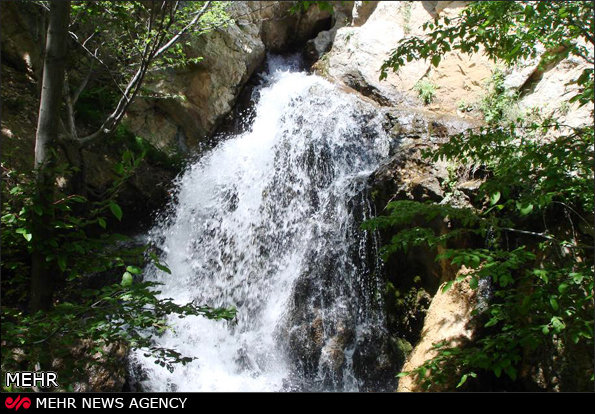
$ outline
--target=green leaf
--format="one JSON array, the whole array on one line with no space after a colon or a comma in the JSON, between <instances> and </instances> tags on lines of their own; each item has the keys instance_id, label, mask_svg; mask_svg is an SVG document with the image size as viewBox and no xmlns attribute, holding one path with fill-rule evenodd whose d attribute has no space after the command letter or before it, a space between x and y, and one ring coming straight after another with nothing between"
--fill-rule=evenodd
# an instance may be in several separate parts
<instances>
[{"instance_id":1,"label":"green leaf","mask_svg":"<svg viewBox=\"0 0 595 414\"><path fill-rule=\"evenodd\" d=\"M566 326L563 321L559 318L555 316L551 318L552 327L558 332L564 329L565 329Z\"/></svg>"},{"instance_id":2,"label":"green leaf","mask_svg":"<svg viewBox=\"0 0 595 414\"><path fill-rule=\"evenodd\" d=\"M125 170L124 166L120 163L117 163L114 167L113 166L114 170L117 174L122 175L124 174Z\"/></svg>"},{"instance_id":3,"label":"green leaf","mask_svg":"<svg viewBox=\"0 0 595 414\"><path fill-rule=\"evenodd\" d=\"M132 159L132 153L128 150L126 150L122 155L122 161L125 163L130 163L130 162Z\"/></svg>"},{"instance_id":4,"label":"green leaf","mask_svg":"<svg viewBox=\"0 0 595 414\"><path fill-rule=\"evenodd\" d=\"M19 228L14 231L18 234L24 235L23 236L28 242L31 241L32 237L32 234L28 233L26 229L22 228Z\"/></svg>"},{"instance_id":5,"label":"green leaf","mask_svg":"<svg viewBox=\"0 0 595 414\"><path fill-rule=\"evenodd\" d=\"M501 197L501 193L498 191L494 193L490 196L490 203L491 205L495 205L500 199Z\"/></svg>"},{"instance_id":6,"label":"green leaf","mask_svg":"<svg viewBox=\"0 0 595 414\"><path fill-rule=\"evenodd\" d=\"M496 325L498 322L498 318L492 318L483 326L488 327L490 327Z\"/></svg>"},{"instance_id":7,"label":"green leaf","mask_svg":"<svg viewBox=\"0 0 595 414\"><path fill-rule=\"evenodd\" d=\"M555 297L550 297L550 303L554 311L556 311L560 308L559 307L557 300L556 301Z\"/></svg>"},{"instance_id":8,"label":"green leaf","mask_svg":"<svg viewBox=\"0 0 595 414\"><path fill-rule=\"evenodd\" d=\"M66 269L67 264L66 263L66 258L63 256L58 256L57 261L57 263L61 271L65 271Z\"/></svg>"},{"instance_id":9,"label":"green leaf","mask_svg":"<svg viewBox=\"0 0 595 414\"><path fill-rule=\"evenodd\" d=\"M131 273L129 272L125 272L123 275L121 283L121 286L126 287L130 287L133 283L133 277Z\"/></svg>"},{"instance_id":10,"label":"green leaf","mask_svg":"<svg viewBox=\"0 0 595 414\"><path fill-rule=\"evenodd\" d=\"M474 276L470 278L469 283L470 288L474 290L477 289L478 285L478 278L475 276Z\"/></svg>"},{"instance_id":11,"label":"green leaf","mask_svg":"<svg viewBox=\"0 0 595 414\"><path fill-rule=\"evenodd\" d=\"M431 59L431 62L434 67L437 67L439 64L441 60L441 56L436 54L437 55L433 55Z\"/></svg>"},{"instance_id":12,"label":"green leaf","mask_svg":"<svg viewBox=\"0 0 595 414\"><path fill-rule=\"evenodd\" d=\"M149 255L153 261L156 267L161 270L169 274L171 274L171 270L167 267L160 263L159 259L155 253L153 252L149 252Z\"/></svg>"},{"instance_id":13,"label":"green leaf","mask_svg":"<svg viewBox=\"0 0 595 414\"><path fill-rule=\"evenodd\" d=\"M114 202L110 202L109 207L114 216L115 216L120 222L123 214L121 209L119 205Z\"/></svg>"},{"instance_id":14,"label":"green leaf","mask_svg":"<svg viewBox=\"0 0 595 414\"><path fill-rule=\"evenodd\" d=\"M126 270L132 274L141 274L142 272L143 271L139 268L135 266L127 266Z\"/></svg>"},{"instance_id":15,"label":"green leaf","mask_svg":"<svg viewBox=\"0 0 595 414\"><path fill-rule=\"evenodd\" d=\"M576 273L572 272L574 273L570 273L570 278L571 276L576 284L580 284L583 280L584 279L584 275L580 273Z\"/></svg>"},{"instance_id":16,"label":"green leaf","mask_svg":"<svg viewBox=\"0 0 595 414\"><path fill-rule=\"evenodd\" d=\"M106 219L104 219L100 217L98 219L98 224L104 229L106 229L107 224L105 220Z\"/></svg>"},{"instance_id":17,"label":"green leaf","mask_svg":"<svg viewBox=\"0 0 595 414\"><path fill-rule=\"evenodd\" d=\"M450 281L446 283L442 289L442 293L444 293L448 291L451 287L453 285L454 281Z\"/></svg>"},{"instance_id":18,"label":"green leaf","mask_svg":"<svg viewBox=\"0 0 595 414\"><path fill-rule=\"evenodd\" d=\"M524 216L530 214L533 210L533 204L529 204L525 206L522 206L518 201L516 204L517 208L520 212L521 216Z\"/></svg>"},{"instance_id":19,"label":"green leaf","mask_svg":"<svg viewBox=\"0 0 595 414\"><path fill-rule=\"evenodd\" d=\"M462 376L460 381L457 385L456 388L459 388L467 381L468 375L466 374Z\"/></svg>"},{"instance_id":20,"label":"green leaf","mask_svg":"<svg viewBox=\"0 0 595 414\"><path fill-rule=\"evenodd\" d=\"M167 267L159 263L154 263L157 268L169 274L171 274L171 270Z\"/></svg>"}]
</instances>

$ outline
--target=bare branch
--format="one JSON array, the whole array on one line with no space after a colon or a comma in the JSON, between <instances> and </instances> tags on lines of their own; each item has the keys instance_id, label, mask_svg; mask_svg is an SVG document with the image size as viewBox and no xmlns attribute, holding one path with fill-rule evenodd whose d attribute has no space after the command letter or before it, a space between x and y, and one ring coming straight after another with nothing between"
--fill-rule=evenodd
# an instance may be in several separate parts
<instances>
[{"instance_id":1,"label":"bare branch","mask_svg":"<svg viewBox=\"0 0 595 414\"><path fill-rule=\"evenodd\" d=\"M197 12L195 16L190 23L189 23L175 35L163 46L156 52L155 57L157 57L164 53L165 51L177 42L180 38L182 36L188 31L188 29L195 25L208 9L210 7L211 1L207 1L203 7Z\"/></svg>"},{"instance_id":2,"label":"bare branch","mask_svg":"<svg viewBox=\"0 0 595 414\"><path fill-rule=\"evenodd\" d=\"M506 227L502 227L501 229L507 231L523 234L535 236L544 238L550 240L557 240L552 236L545 233L540 233L529 231L522 230L511 228Z\"/></svg>"},{"instance_id":3,"label":"bare branch","mask_svg":"<svg viewBox=\"0 0 595 414\"><path fill-rule=\"evenodd\" d=\"M68 123L70 135L75 139L77 138L77 134L76 127L74 112L74 105L72 99L70 90L69 77L66 71L64 82L64 92L66 103L68 118Z\"/></svg>"},{"instance_id":4,"label":"bare branch","mask_svg":"<svg viewBox=\"0 0 595 414\"><path fill-rule=\"evenodd\" d=\"M91 57L102 65L106 69L112 80L121 93L124 93L120 87L109 67L97 54L97 48L94 53L86 47L83 43L81 43L75 33L69 31L69 33L78 45Z\"/></svg>"},{"instance_id":5,"label":"bare branch","mask_svg":"<svg viewBox=\"0 0 595 414\"><path fill-rule=\"evenodd\" d=\"M90 79L94 66L94 61L91 61L91 63L89 71L87 75L84 79L79 87L72 97L72 104L75 106L81 94L86 87Z\"/></svg>"},{"instance_id":6,"label":"bare branch","mask_svg":"<svg viewBox=\"0 0 595 414\"><path fill-rule=\"evenodd\" d=\"M137 93L148 69L154 58L151 54L152 52L148 42L144 48L141 58L141 62L139 68L129 82L121 97L113 112L109 115L98 130L91 134L78 140L81 146L87 145L96 140L112 133L115 128L124 116L125 112ZM148 24L148 32L150 35L154 22L154 11L152 8Z\"/></svg>"},{"instance_id":7,"label":"bare branch","mask_svg":"<svg viewBox=\"0 0 595 414\"><path fill-rule=\"evenodd\" d=\"M83 47L86 47L87 42L93 38L97 32L93 32L82 44Z\"/></svg>"}]
</instances>

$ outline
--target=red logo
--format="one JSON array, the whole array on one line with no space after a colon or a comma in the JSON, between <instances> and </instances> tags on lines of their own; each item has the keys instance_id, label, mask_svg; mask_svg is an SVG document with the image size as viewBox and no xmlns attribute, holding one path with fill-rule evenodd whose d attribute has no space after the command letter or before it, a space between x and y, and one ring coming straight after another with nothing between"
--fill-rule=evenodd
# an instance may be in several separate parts
<instances>
[{"instance_id":1,"label":"red logo","mask_svg":"<svg viewBox=\"0 0 595 414\"><path fill-rule=\"evenodd\" d=\"M9 409L15 409L16 412L21 406L23 406L24 409L28 409L31 405L31 400L27 397L21 398L20 394L14 401L12 397L7 397L5 401L5 406Z\"/></svg>"}]
</instances>

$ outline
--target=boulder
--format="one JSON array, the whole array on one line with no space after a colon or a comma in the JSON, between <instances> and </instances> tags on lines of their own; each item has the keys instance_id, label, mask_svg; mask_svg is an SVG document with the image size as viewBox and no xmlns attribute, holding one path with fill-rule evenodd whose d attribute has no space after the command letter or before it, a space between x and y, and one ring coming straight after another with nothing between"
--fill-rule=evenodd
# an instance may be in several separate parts
<instances>
[{"instance_id":1,"label":"boulder","mask_svg":"<svg viewBox=\"0 0 595 414\"><path fill-rule=\"evenodd\" d=\"M330 50L337 32L342 27L347 26L352 18L352 14L356 7L351 3L358 3L356 2L342 2L339 4L335 4L334 7L333 19L334 25L328 30L320 31L316 37L307 42L304 49L304 53L307 59L312 63L321 58L324 54Z\"/></svg>"},{"instance_id":2,"label":"boulder","mask_svg":"<svg viewBox=\"0 0 595 414\"><path fill-rule=\"evenodd\" d=\"M402 372L410 372L422 365L427 360L437 356L437 351L433 348L434 343L445 342L453 345L462 344L472 339L475 330L472 313L476 306L476 292L470 288L467 281L453 284L445 293L439 290L433 298L425 318L420 340L415 346L402 368ZM400 378L397 391L404 392L423 391L413 375ZM454 388L455 382L450 388Z\"/></svg>"},{"instance_id":3,"label":"boulder","mask_svg":"<svg viewBox=\"0 0 595 414\"><path fill-rule=\"evenodd\" d=\"M462 96L469 101L477 98L484 92L484 84L491 74L493 64L484 56L480 54L469 56L458 53L448 53L436 69L427 61L415 61L407 63L397 74L389 70L387 80L379 81L381 67L400 40L410 35L423 35L422 24L439 14L454 15L460 11L465 2L427 2L379 2L375 5L366 6L371 14L360 27L361 18L354 18L354 25L337 29L332 48L324 58L315 65L317 72L328 78L349 86L385 105L424 106L414 88L417 82L424 78L435 87L436 93L429 109L442 112L455 113ZM356 4L354 15L364 8Z\"/></svg>"},{"instance_id":4,"label":"boulder","mask_svg":"<svg viewBox=\"0 0 595 414\"><path fill-rule=\"evenodd\" d=\"M535 69L522 85L519 106L520 111L529 115L533 109L538 109L543 117L554 115L559 117L559 123L573 127L593 125L593 107L589 105L580 106L578 102L572 103L568 102L570 98L577 94L579 88L574 82L578 79L584 70L594 66L581 58L571 57L562 60L558 63L550 65L542 70ZM591 45L591 56L593 56L593 49Z\"/></svg>"}]
</instances>

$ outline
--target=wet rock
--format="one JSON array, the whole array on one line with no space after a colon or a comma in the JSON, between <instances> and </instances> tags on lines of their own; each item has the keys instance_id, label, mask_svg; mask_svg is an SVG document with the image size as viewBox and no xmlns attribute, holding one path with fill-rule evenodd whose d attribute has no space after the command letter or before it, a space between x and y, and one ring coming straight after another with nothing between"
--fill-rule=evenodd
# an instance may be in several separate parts
<instances>
[{"instance_id":1,"label":"wet rock","mask_svg":"<svg viewBox=\"0 0 595 414\"><path fill-rule=\"evenodd\" d=\"M394 391L396 387L396 382L395 378L398 359L404 359L402 354L398 355L399 350L394 347L390 339L387 335L380 331L367 331L362 334L355 345L352 359L354 373L358 378L360 385L360 391L372 391L381 392Z\"/></svg>"},{"instance_id":2,"label":"wet rock","mask_svg":"<svg viewBox=\"0 0 595 414\"><path fill-rule=\"evenodd\" d=\"M398 335L400 339L412 344L416 344L419 340L427 310L431 302L432 297L424 287L418 285L422 283L419 277L419 283L415 286L410 287L405 294L402 287L398 289L391 284L392 289L387 289L385 299L385 303L388 321L387 323L390 331L394 335Z\"/></svg>"},{"instance_id":3,"label":"wet rock","mask_svg":"<svg viewBox=\"0 0 595 414\"><path fill-rule=\"evenodd\" d=\"M377 169L370 179L372 193L377 212L382 212L389 201L408 199L420 201L430 200L440 202L444 196L443 183L449 179L448 165L444 162L431 162L425 159L422 155L423 150L431 149L444 142L452 135L478 125L478 123L458 117L444 114L436 114L426 111L400 108L385 110L385 128L393 139L391 145L391 158ZM464 204L466 199L461 199L459 204ZM460 180L465 181L466 177Z\"/></svg>"}]
</instances>

